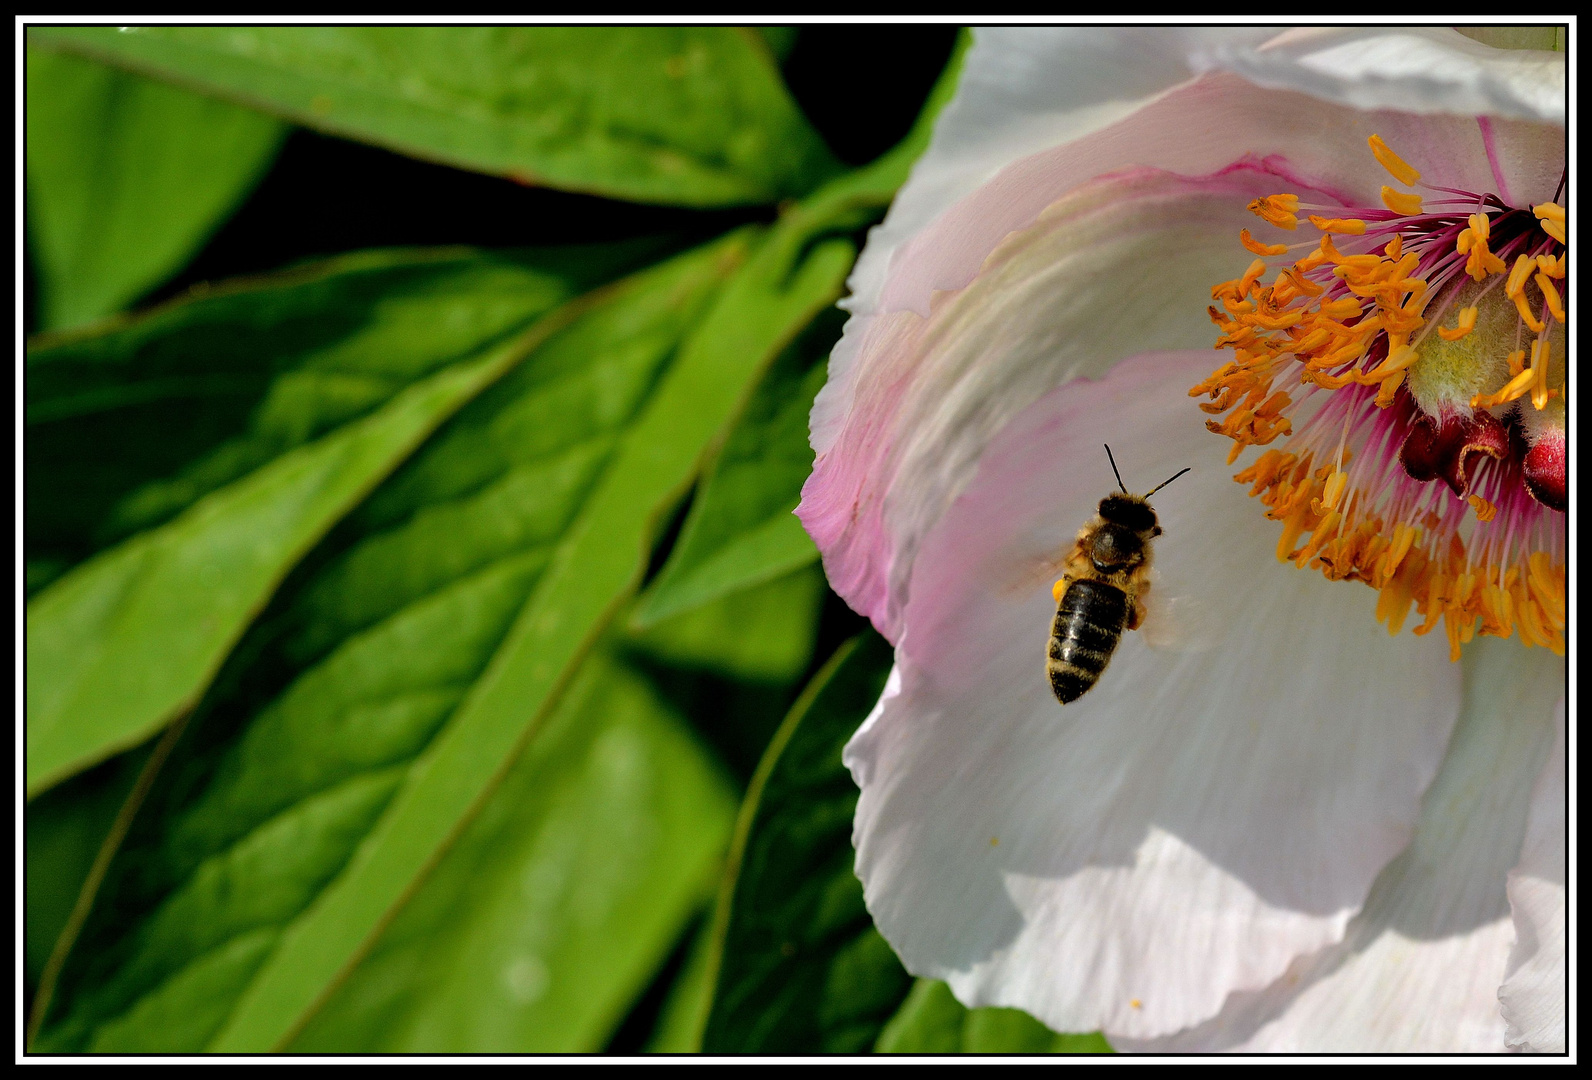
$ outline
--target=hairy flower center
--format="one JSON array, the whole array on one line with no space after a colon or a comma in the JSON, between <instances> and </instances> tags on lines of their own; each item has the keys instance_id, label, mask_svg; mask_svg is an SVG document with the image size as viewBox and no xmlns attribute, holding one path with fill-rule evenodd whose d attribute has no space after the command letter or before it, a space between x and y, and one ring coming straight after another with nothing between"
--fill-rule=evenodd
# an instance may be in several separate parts
<instances>
[{"instance_id":1,"label":"hairy flower center","mask_svg":"<svg viewBox=\"0 0 1592 1080\"><path fill-rule=\"evenodd\" d=\"M1235 356L1189 393L1209 396L1207 427L1234 440L1230 462L1247 446L1287 440L1236 475L1283 525L1277 556L1336 580L1360 580L1381 591L1376 617L1397 634L1413 605L1424 620L1417 635L1444 624L1453 660L1478 631L1564 652L1566 459L1564 394L1567 375L1565 209L1556 201L1518 209L1499 196L1428 185L1377 136L1370 137L1371 152L1395 179L1428 195L1382 187L1382 208L1309 207L1289 193L1256 200L1249 208L1274 227L1295 231L1304 213L1320 240L1296 245L1265 244L1243 229L1239 240L1257 257L1241 278L1213 287L1210 318L1222 330L1216 346ZM1306 252L1267 283L1267 257Z\"/></svg>"}]
</instances>

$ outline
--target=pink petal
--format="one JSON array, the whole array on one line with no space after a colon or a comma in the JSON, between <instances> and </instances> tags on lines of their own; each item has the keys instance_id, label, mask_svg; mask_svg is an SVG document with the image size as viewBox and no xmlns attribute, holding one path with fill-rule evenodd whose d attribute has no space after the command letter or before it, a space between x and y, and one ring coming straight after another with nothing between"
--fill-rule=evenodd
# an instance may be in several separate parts
<instances>
[{"instance_id":1,"label":"pink petal","mask_svg":"<svg viewBox=\"0 0 1592 1080\"><path fill-rule=\"evenodd\" d=\"M1127 358L1100 381L1075 381L1024 411L991 441L973 481L926 536L915 564L897 661L900 688L847 747L846 761L862 790L854 828L858 870L875 923L914 973L945 978L966 1004L1019 1006L1058 1030L1093 1030L1140 1038L1165 1035L1215 1016L1229 995L1268 986L1298 957L1338 942L1378 873L1406 844L1458 710L1458 672L1436 639L1388 638L1374 624L1375 593L1277 563L1275 527L1232 479L1223 441L1205 431L1185 392L1214 363L1210 351ZM1099 684L1070 706L1056 704L1043 671L1053 603L1046 561L1063 552L1114 482L1101 443L1110 442L1129 486L1142 492L1188 464L1195 469L1154 498L1166 534L1156 542L1156 597L1167 602L1141 632L1127 634ZM1198 614L1176 636L1178 605Z\"/></svg>"},{"instance_id":2,"label":"pink petal","mask_svg":"<svg viewBox=\"0 0 1592 1080\"><path fill-rule=\"evenodd\" d=\"M1553 751L1539 778L1532 799L1521 859L1508 876L1507 889L1516 934L1500 996L1508 1029L1505 1041L1513 1048L1544 1052L1563 1052L1566 1047L1565 859L1566 825L1565 699L1561 697L1554 712L1556 732Z\"/></svg>"},{"instance_id":3,"label":"pink petal","mask_svg":"<svg viewBox=\"0 0 1592 1080\"><path fill-rule=\"evenodd\" d=\"M1423 800L1420 821L1410 847L1381 874L1343 942L1295 963L1284 977L1262 991L1234 995L1214 1020L1165 1040L1123 1042L1121 1048L1152 1051L1235 1050L1267 1052L1499 1052L1505 1048L1505 1021L1499 1010L1497 985L1513 936L1504 881L1520 850L1535 782L1553 743L1553 702L1563 686L1563 662L1542 649L1524 649L1517 641L1480 638L1465 648L1465 704L1442 768Z\"/></svg>"}]
</instances>

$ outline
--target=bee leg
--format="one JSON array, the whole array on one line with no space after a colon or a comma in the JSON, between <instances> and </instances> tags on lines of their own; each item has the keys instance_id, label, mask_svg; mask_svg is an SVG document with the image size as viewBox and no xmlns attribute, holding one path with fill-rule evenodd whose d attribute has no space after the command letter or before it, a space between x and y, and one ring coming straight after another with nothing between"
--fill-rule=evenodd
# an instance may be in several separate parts
<instances>
[{"instance_id":1,"label":"bee leg","mask_svg":"<svg viewBox=\"0 0 1592 1080\"><path fill-rule=\"evenodd\" d=\"M1128 619L1126 630L1137 630L1143 623L1146 617L1146 608L1141 597L1136 597Z\"/></svg>"}]
</instances>

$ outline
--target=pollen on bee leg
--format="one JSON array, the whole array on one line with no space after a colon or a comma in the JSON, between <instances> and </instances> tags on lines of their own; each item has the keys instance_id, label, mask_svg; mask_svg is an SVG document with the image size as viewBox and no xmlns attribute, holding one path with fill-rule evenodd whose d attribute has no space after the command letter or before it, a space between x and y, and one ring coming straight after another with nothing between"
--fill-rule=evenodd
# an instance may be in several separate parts
<instances>
[{"instance_id":1,"label":"pollen on bee leg","mask_svg":"<svg viewBox=\"0 0 1592 1080\"><path fill-rule=\"evenodd\" d=\"M1066 589L1067 585L1067 578L1061 578L1054 582L1052 590L1054 601L1059 604Z\"/></svg>"}]
</instances>

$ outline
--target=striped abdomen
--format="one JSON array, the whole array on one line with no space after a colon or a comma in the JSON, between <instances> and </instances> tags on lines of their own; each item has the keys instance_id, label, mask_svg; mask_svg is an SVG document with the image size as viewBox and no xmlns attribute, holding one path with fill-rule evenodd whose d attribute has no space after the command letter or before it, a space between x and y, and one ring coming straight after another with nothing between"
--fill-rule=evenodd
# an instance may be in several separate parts
<instances>
[{"instance_id":1,"label":"striped abdomen","mask_svg":"<svg viewBox=\"0 0 1592 1080\"><path fill-rule=\"evenodd\" d=\"M1088 580L1077 580L1069 583L1059 603L1048 648L1047 669L1054 694L1062 704L1073 702L1093 686L1109 662L1128 621L1130 605L1127 593L1113 586Z\"/></svg>"}]
</instances>

